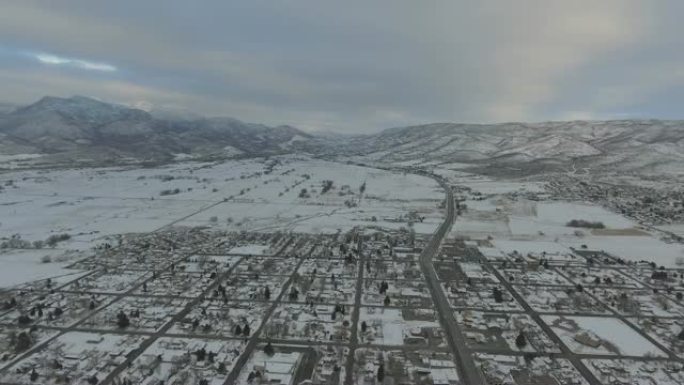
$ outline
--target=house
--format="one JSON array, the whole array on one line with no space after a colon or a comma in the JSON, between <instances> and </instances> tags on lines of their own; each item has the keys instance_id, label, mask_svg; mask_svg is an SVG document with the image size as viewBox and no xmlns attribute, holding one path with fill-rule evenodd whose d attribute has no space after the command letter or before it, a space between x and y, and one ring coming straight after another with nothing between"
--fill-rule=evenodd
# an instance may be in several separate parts
<instances>
[{"instance_id":1,"label":"house","mask_svg":"<svg viewBox=\"0 0 684 385\"><path fill-rule=\"evenodd\" d=\"M271 356L263 355L263 361L254 365L253 369L258 372L262 373L263 378L268 384L281 385L293 385L295 371L299 365L301 358L301 354L297 353L282 353L278 352Z\"/></svg>"},{"instance_id":2,"label":"house","mask_svg":"<svg viewBox=\"0 0 684 385\"><path fill-rule=\"evenodd\" d=\"M582 331L574 336L574 340L582 344L593 348L597 348L601 346L602 340L594 335L593 335L586 331Z\"/></svg>"}]
</instances>

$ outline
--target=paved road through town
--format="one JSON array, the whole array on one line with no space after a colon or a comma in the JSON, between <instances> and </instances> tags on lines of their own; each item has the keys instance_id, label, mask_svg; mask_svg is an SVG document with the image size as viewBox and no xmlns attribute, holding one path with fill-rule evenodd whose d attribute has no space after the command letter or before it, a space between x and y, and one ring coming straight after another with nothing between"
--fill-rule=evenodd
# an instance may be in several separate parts
<instances>
[{"instance_id":1,"label":"paved road through town","mask_svg":"<svg viewBox=\"0 0 684 385\"><path fill-rule=\"evenodd\" d=\"M420 266L425 276L443 328L450 346L455 355L457 366L462 383L470 385L480 385L485 383L481 372L476 366L466 345L464 337L456 321L448 300L441 287L432 262L439 249L440 245L450 230L454 220L454 202L452 190L441 178L434 177L444 189L446 193L446 213L444 221L420 255Z\"/></svg>"}]
</instances>

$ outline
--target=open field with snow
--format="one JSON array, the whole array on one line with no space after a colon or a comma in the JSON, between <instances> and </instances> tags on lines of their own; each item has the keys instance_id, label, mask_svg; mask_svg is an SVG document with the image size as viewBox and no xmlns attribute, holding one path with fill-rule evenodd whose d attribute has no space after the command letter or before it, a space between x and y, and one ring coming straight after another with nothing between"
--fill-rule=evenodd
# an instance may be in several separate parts
<instances>
[{"instance_id":1,"label":"open field with snow","mask_svg":"<svg viewBox=\"0 0 684 385\"><path fill-rule=\"evenodd\" d=\"M0 260L5 268L0 273L1 286L11 286L26 281L69 273L62 270L64 264L40 262L47 254L53 259L67 250L87 250L103 242L107 236L126 233L151 232L171 226L200 226L229 231L289 231L315 233L330 233L343 232L357 226L369 226L388 229L413 228L417 233L432 234L443 219L443 209L438 208L444 198L444 191L430 178L300 157L287 156L268 159L260 158L213 163L182 163L154 168L120 168L16 171L0 175L0 235L0 244L15 239L8 248L33 248L36 241L44 248L0 254ZM47 238L67 233L70 237L51 248L44 245ZM251 249L235 249L234 253L262 254L264 250ZM323 192L325 181L329 184Z\"/></svg>"},{"instance_id":2,"label":"open field with snow","mask_svg":"<svg viewBox=\"0 0 684 385\"><path fill-rule=\"evenodd\" d=\"M566 317L550 316L542 316L543 320L553 329L569 348L575 353L638 356L664 356L663 352L618 318L600 317L581 317L570 316Z\"/></svg>"},{"instance_id":3,"label":"open field with snow","mask_svg":"<svg viewBox=\"0 0 684 385\"><path fill-rule=\"evenodd\" d=\"M680 260L684 260L684 245L661 240L661 233L640 225L626 216L588 202L572 201L533 200L528 198L529 194L537 194L543 191L538 183L518 182L499 182L488 180L482 177L463 174L458 177L456 186L464 190L460 197L464 210L457 216L449 237L468 237L472 239L486 239L491 237L494 248L493 253L509 254L516 251L524 255L529 253L540 255L544 253L558 257L571 254L570 248L603 251L615 257L633 261L651 261L666 267L676 267ZM600 223L605 227L597 229L567 226L572 219ZM660 226L664 230L679 233L681 225Z\"/></svg>"},{"instance_id":4,"label":"open field with snow","mask_svg":"<svg viewBox=\"0 0 684 385\"><path fill-rule=\"evenodd\" d=\"M0 181L5 187L0 196L0 239L16 234L29 241L45 240L49 235L65 233L70 234L69 247L87 247L104 235L132 232L149 232L171 225L204 226L229 230L328 232L344 231L359 225L389 228L408 227L410 221L418 233L432 233L440 223L443 213L438 207L445 194L434 181L428 178L306 158L280 157L269 159L234 160L221 163L184 163L155 168L126 169L122 168L58 170L50 171L20 171L2 174ZM333 181L327 192L322 190L325 180ZM366 187L362 194L361 186L365 183Z\"/></svg>"},{"instance_id":5,"label":"open field with snow","mask_svg":"<svg viewBox=\"0 0 684 385\"><path fill-rule=\"evenodd\" d=\"M12 287L28 281L34 281L44 279L51 278L56 282L64 280L70 280L78 278L83 272L80 270L66 269L66 266L74 262L76 255L65 255L59 250L12 250L0 251L0 288ZM51 260L46 263L48 256ZM60 277L59 281L56 277Z\"/></svg>"}]
</instances>

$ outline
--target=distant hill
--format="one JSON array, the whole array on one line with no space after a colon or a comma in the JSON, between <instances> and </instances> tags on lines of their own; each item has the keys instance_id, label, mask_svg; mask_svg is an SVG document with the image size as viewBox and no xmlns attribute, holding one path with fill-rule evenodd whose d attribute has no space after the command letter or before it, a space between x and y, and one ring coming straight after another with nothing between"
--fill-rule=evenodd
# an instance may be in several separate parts
<instances>
[{"instance_id":1,"label":"distant hill","mask_svg":"<svg viewBox=\"0 0 684 385\"><path fill-rule=\"evenodd\" d=\"M388 129L378 134L352 138L345 147L346 154L360 158L388 164L425 165L434 164L464 163L476 168L489 168L490 173L495 172L498 166L501 173L510 173L510 169L521 169L532 172L540 170L564 170L574 166L580 172L585 168L643 172L684 172L684 121L635 120L614 121L584 121L528 123L485 124L481 125L444 123Z\"/></svg>"},{"instance_id":2,"label":"distant hill","mask_svg":"<svg viewBox=\"0 0 684 385\"><path fill-rule=\"evenodd\" d=\"M15 110L17 107L15 104L0 102L0 115L8 114L9 113Z\"/></svg>"},{"instance_id":3,"label":"distant hill","mask_svg":"<svg viewBox=\"0 0 684 385\"><path fill-rule=\"evenodd\" d=\"M605 170L644 173L684 173L684 122L651 120L581 121L532 123L476 124L439 123L388 129L373 135L349 136L329 134L315 136L289 126L270 127L229 118L203 118L186 111L179 113L151 108L149 113L138 108L107 103L86 97L77 96L69 98L46 97L29 106L0 110L0 155L41 154L40 161L46 165L55 164L68 165L73 162L92 165L170 161L177 158L217 159L238 156L251 156L303 152L342 160L410 166L468 169L488 174L521 175L560 171L581 172Z\"/></svg>"},{"instance_id":4,"label":"distant hill","mask_svg":"<svg viewBox=\"0 0 684 385\"><path fill-rule=\"evenodd\" d=\"M35 103L0 116L0 150L4 153L32 153L53 155L66 159L89 159L95 161L131 160L136 161L162 161L171 159L178 154L191 154L195 156L216 156L276 154L286 152L299 141L307 141L310 135L290 126L271 127L259 124L246 123L232 118L203 118L175 120L156 116L142 110L103 102L88 97L76 96L69 98L45 97Z\"/></svg>"}]
</instances>

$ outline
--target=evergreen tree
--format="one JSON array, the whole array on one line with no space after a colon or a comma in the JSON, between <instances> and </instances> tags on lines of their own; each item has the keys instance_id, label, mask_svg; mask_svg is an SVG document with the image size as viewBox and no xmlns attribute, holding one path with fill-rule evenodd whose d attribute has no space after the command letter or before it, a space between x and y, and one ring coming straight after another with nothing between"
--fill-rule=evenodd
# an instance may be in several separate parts
<instances>
[{"instance_id":1,"label":"evergreen tree","mask_svg":"<svg viewBox=\"0 0 684 385\"><path fill-rule=\"evenodd\" d=\"M275 354L275 350L271 343L272 342L268 342L264 348L264 353L268 355L268 356L272 356Z\"/></svg>"},{"instance_id":2,"label":"evergreen tree","mask_svg":"<svg viewBox=\"0 0 684 385\"><path fill-rule=\"evenodd\" d=\"M493 290L493 295L496 303L502 303L503 301L503 294L501 290L497 287L496 286Z\"/></svg>"},{"instance_id":3,"label":"evergreen tree","mask_svg":"<svg viewBox=\"0 0 684 385\"><path fill-rule=\"evenodd\" d=\"M123 329L129 326L130 325L130 321L127 315L122 311L120 311L117 316L117 324L118 328Z\"/></svg>"},{"instance_id":4,"label":"evergreen tree","mask_svg":"<svg viewBox=\"0 0 684 385\"><path fill-rule=\"evenodd\" d=\"M517 337L515 342L517 347L520 349L524 348L527 344L527 340L522 331L520 331Z\"/></svg>"},{"instance_id":5,"label":"evergreen tree","mask_svg":"<svg viewBox=\"0 0 684 385\"><path fill-rule=\"evenodd\" d=\"M194 354L196 355L197 359L197 361L204 361L206 357L207 354L205 349L203 348L196 350Z\"/></svg>"},{"instance_id":6,"label":"evergreen tree","mask_svg":"<svg viewBox=\"0 0 684 385\"><path fill-rule=\"evenodd\" d=\"M15 352L19 353L20 352L27 350L32 344L32 340L30 336L26 331L22 331L22 332L18 334L15 347Z\"/></svg>"},{"instance_id":7,"label":"evergreen tree","mask_svg":"<svg viewBox=\"0 0 684 385\"><path fill-rule=\"evenodd\" d=\"M378 382L381 383L383 382L385 377L384 365L385 364L381 363L378 368L376 374Z\"/></svg>"}]
</instances>

